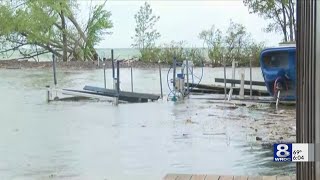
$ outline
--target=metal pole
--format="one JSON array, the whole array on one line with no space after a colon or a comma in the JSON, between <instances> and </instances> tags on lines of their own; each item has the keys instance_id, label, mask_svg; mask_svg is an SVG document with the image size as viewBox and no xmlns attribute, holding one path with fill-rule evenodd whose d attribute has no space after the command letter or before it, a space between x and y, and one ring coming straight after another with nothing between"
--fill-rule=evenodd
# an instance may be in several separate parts
<instances>
[{"instance_id":1,"label":"metal pole","mask_svg":"<svg viewBox=\"0 0 320 180\"><path fill-rule=\"evenodd\" d=\"M112 77L115 78L115 72L114 59L114 52L112 48L111 50L111 54L112 68Z\"/></svg>"},{"instance_id":2,"label":"metal pole","mask_svg":"<svg viewBox=\"0 0 320 180\"><path fill-rule=\"evenodd\" d=\"M224 86L225 100L227 99L227 95L226 82L226 62L224 57L223 56L224 70Z\"/></svg>"},{"instance_id":3,"label":"metal pole","mask_svg":"<svg viewBox=\"0 0 320 180\"><path fill-rule=\"evenodd\" d=\"M250 57L250 99L252 99L252 60Z\"/></svg>"},{"instance_id":4,"label":"metal pole","mask_svg":"<svg viewBox=\"0 0 320 180\"><path fill-rule=\"evenodd\" d=\"M54 83L55 87L57 84L56 71L56 59L54 54L52 54L53 64L53 69Z\"/></svg>"},{"instance_id":5,"label":"metal pole","mask_svg":"<svg viewBox=\"0 0 320 180\"><path fill-rule=\"evenodd\" d=\"M161 97L162 98L163 98L163 94L162 81L162 74L161 69L161 65L159 62L159 71L160 83Z\"/></svg>"},{"instance_id":6,"label":"metal pole","mask_svg":"<svg viewBox=\"0 0 320 180\"><path fill-rule=\"evenodd\" d=\"M131 90L133 93L133 72L132 63L131 66Z\"/></svg>"}]
</instances>

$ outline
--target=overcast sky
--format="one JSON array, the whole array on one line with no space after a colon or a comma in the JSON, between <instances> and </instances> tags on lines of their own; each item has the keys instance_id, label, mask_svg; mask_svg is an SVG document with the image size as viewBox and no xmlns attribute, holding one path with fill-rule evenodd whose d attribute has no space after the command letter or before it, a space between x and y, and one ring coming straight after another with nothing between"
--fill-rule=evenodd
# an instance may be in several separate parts
<instances>
[{"instance_id":1,"label":"overcast sky","mask_svg":"<svg viewBox=\"0 0 320 180\"><path fill-rule=\"evenodd\" d=\"M214 25L224 31L227 29L230 18L235 22L243 24L252 35L253 38L257 41L264 41L269 46L276 46L282 39L281 34L269 33L263 32L263 28L267 26L267 21L260 17L254 14L249 14L247 7L243 5L242 0L230 0L220 1L216 0L206 1L190 1L165 1L155 0L151 1L147 1L151 6L155 15L161 16L156 26L156 27L161 34L158 44L163 43L167 43L173 40L178 41L185 40L189 46L203 47L203 42L197 37L202 30L207 29ZM140 6L144 4L145 1L134 1L112 0L107 2L105 8L112 13L111 19L114 25L111 31L114 32L110 35L107 35L103 41L99 44L98 48L128 48L132 43L131 37L134 36L134 32L135 24L134 15L138 11ZM90 5L90 1L80 1L80 8L82 12L82 15L88 14L88 10Z\"/></svg>"}]
</instances>

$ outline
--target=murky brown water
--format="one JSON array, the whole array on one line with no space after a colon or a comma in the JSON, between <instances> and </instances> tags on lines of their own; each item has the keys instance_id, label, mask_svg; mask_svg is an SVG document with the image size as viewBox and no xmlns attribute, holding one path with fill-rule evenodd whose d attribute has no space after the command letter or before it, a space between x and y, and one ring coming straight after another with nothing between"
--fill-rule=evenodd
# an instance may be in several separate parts
<instances>
[{"instance_id":1,"label":"murky brown water","mask_svg":"<svg viewBox=\"0 0 320 180\"><path fill-rule=\"evenodd\" d=\"M283 117L273 116L265 111L243 107L235 109L221 108L210 101L191 98L181 102L174 103L166 100L152 103L140 104L121 104L117 107L105 102L90 101L70 102L54 102L49 104L45 103L45 85L52 83L51 71L15 70L1 70L0 71L0 162L0 179L126 179L160 179L167 173L196 173L250 175L268 175L293 174L295 166L289 163L272 163L272 150L261 146L255 139L256 134L254 129L258 127L259 132L264 130L264 119L276 119L278 124L284 118L284 126L295 126L290 119L294 114L294 110L290 110ZM103 86L103 73L100 69L95 71L69 72L58 72L59 87L81 88L85 85ZM154 93L159 93L158 70L141 70L134 69L134 91ZM223 77L221 68L205 69L204 83L213 83L214 77ZM123 90L130 90L130 69L121 69L121 85ZM262 80L260 69L254 69L255 80ZM164 92L169 93L166 84L166 70L163 70ZM107 86L111 86L111 78L108 78ZM109 77L111 73L109 69L107 73ZM271 109L265 104L264 108ZM227 77L232 77L230 72Z\"/></svg>"}]
</instances>

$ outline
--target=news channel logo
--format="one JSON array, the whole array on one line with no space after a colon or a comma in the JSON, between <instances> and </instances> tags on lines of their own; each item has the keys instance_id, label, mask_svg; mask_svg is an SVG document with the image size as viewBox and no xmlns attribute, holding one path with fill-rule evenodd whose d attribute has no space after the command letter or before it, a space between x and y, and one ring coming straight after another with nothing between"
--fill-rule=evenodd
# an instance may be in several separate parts
<instances>
[{"instance_id":1,"label":"news channel logo","mask_svg":"<svg viewBox=\"0 0 320 180\"><path fill-rule=\"evenodd\" d=\"M274 161L279 162L285 162L292 161L292 144L274 144Z\"/></svg>"}]
</instances>

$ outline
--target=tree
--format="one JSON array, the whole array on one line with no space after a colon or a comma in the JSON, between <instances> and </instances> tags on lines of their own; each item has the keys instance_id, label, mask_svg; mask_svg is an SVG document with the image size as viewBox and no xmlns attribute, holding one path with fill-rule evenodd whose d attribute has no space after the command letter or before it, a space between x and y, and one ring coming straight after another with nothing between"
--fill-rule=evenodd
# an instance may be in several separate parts
<instances>
[{"instance_id":1,"label":"tree","mask_svg":"<svg viewBox=\"0 0 320 180\"><path fill-rule=\"evenodd\" d=\"M231 20L230 19L230 24L228 28L227 33L225 37L225 51L227 64L229 64L234 60L235 60L240 62L245 60L244 53L244 49L248 47L251 42L251 35L246 32L246 29L242 24L236 23Z\"/></svg>"},{"instance_id":2,"label":"tree","mask_svg":"<svg viewBox=\"0 0 320 180\"><path fill-rule=\"evenodd\" d=\"M94 48L94 46L102 40L102 35L106 34L108 29L112 28L112 23L110 20L111 13L103 9L106 2L105 0L103 4L94 6L90 11L92 11L86 24L81 25L78 21L76 15L78 11L77 6L79 5L74 1L58 0L39 0L35 1L31 0L13 0L0 3L0 44L3 44L0 48L0 53L4 53L12 51L18 51L25 58L33 58L42 54L52 53L64 61L72 59L75 60L94 60L97 54Z\"/></svg>"},{"instance_id":3,"label":"tree","mask_svg":"<svg viewBox=\"0 0 320 180\"><path fill-rule=\"evenodd\" d=\"M282 32L283 36L283 40L286 42L295 40L296 27L295 8L295 4L294 0L243 0L244 4L244 5L248 7L250 13L255 13L264 18L272 21L268 25L265 30L268 32L273 32L271 31L278 32Z\"/></svg>"},{"instance_id":4,"label":"tree","mask_svg":"<svg viewBox=\"0 0 320 180\"><path fill-rule=\"evenodd\" d=\"M161 36L160 34L154 27L156 23L161 18L158 16L153 15L153 12L150 6L146 1L144 5L145 6L141 6L140 9L134 17L136 22L135 32L135 36L131 38L135 41L134 42L131 47L138 48L140 51L142 60L151 60L150 57L154 57L154 55L149 55L155 53L154 51L155 45L156 40Z\"/></svg>"},{"instance_id":5,"label":"tree","mask_svg":"<svg viewBox=\"0 0 320 180\"><path fill-rule=\"evenodd\" d=\"M214 25L208 30L204 30L199 34L199 38L203 40L207 47L208 52L208 56L211 62L212 66L213 67L217 65L217 64L221 64L221 63L223 56L223 39L221 30L217 29L216 30Z\"/></svg>"}]
</instances>

